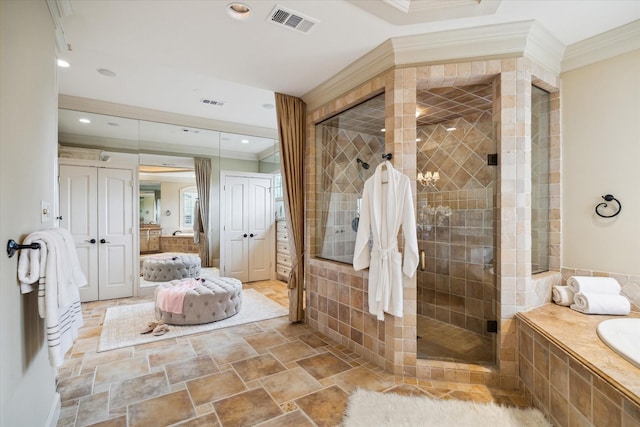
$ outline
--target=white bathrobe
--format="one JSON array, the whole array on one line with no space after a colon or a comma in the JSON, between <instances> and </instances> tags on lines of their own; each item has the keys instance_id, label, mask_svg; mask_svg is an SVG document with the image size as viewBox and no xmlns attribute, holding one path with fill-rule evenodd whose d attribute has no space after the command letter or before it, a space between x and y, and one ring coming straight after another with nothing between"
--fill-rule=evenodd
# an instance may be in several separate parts
<instances>
[{"instance_id":1,"label":"white bathrobe","mask_svg":"<svg viewBox=\"0 0 640 427\"><path fill-rule=\"evenodd\" d=\"M354 270L359 270L369 267L369 282L368 296L369 312L380 320L384 320L384 311L400 318L403 314L403 274L409 278L414 275L419 260L415 216L409 178L393 168L390 162L385 161L376 168L374 175L365 182L353 261ZM404 239L404 264L397 245L400 226L402 226ZM369 247L370 234L373 238L371 251Z\"/></svg>"}]
</instances>

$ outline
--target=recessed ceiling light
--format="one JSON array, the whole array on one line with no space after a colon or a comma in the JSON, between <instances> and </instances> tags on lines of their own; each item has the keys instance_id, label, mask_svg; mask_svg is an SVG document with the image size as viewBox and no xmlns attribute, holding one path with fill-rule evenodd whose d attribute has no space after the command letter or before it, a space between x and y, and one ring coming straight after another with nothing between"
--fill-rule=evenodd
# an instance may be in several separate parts
<instances>
[{"instance_id":1,"label":"recessed ceiling light","mask_svg":"<svg viewBox=\"0 0 640 427\"><path fill-rule=\"evenodd\" d=\"M81 123L88 124L92 122L89 119L85 118L80 118L79 121Z\"/></svg>"},{"instance_id":2,"label":"recessed ceiling light","mask_svg":"<svg viewBox=\"0 0 640 427\"><path fill-rule=\"evenodd\" d=\"M66 68L70 67L70 63L67 61L63 59L57 59L57 66L61 67L62 68Z\"/></svg>"},{"instance_id":3,"label":"recessed ceiling light","mask_svg":"<svg viewBox=\"0 0 640 427\"><path fill-rule=\"evenodd\" d=\"M251 13L251 8L245 4L241 3L232 3L227 6L227 13L233 18L239 20L245 20L249 18Z\"/></svg>"},{"instance_id":4,"label":"recessed ceiling light","mask_svg":"<svg viewBox=\"0 0 640 427\"><path fill-rule=\"evenodd\" d=\"M385 132L386 130L387 129L383 128L379 130L382 132Z\"/></svg>"},{"instance_id":5,"label":"recessed ceiling light","mask_svg":"<svg viewBox=\"0 0 640 427\"><path fill-rule=\"evenodd\" d=\"M416 142L420 142L422 140L420 138L416 138Z\"/></svg>"},{"instance_id":6,"label":"recessed ceiling light","mask_svg":"<svg viewBox=\"0 0 640 427\"><path fill-rule=\"evenodd\" d=\"M249 143L249 140L245 139L243 139L242 138L241 143L245 144Z\"/></svg>"},{"instance_id":7,"label":"recessed ceiling light","mask_svg":"<svg viewBox=\"0 0 640 427\"><path fill-rule=\"evenodd\" d=\"M100 74L104 76L111 77L115 77L117 74L111 70L104 68L100 68L96 71Z\"/></svg>"}]
</instances>

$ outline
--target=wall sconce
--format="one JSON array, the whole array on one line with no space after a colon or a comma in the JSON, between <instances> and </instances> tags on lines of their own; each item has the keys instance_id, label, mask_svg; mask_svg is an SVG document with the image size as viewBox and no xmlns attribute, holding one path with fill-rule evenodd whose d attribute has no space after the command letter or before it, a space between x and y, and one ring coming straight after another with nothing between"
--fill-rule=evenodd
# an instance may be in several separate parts
<instances>
[{"instance_id":1,"label":"wall sconce","mask_svg":"<svg viewBox=\"0 0 640 427\"><path fill-rule=\"evenodd\" d=\"M435 171L435 172L428 171L424 174L419 172L417 176L417 182L424 187L429 187L436 190L436 182L440 179L439 172Z\"/></svg>"}]
</instances>

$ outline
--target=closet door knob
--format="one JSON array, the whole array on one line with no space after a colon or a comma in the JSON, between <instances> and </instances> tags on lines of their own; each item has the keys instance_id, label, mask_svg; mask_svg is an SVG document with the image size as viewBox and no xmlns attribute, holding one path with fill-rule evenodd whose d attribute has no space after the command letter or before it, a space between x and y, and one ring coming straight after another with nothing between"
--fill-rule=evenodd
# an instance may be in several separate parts
<instances>
[{"instance_id":1,"label":"closet door knob","mask_svg":"<svg viewBox=\"0 0 640 427\"><path fill-rule=\"evenodd\" d=\"M88 240L86 240L84 241L92 244L95 244L96 243L96 239L92 239Z\"/></svg>"},{"instance_id":2,"label":"closet door knob","mask_svg":"<svg viewBox=\"0 0 640 427\"><path fill-rule=\"evenodd\" d=\"M246 233L242 236L245 238L248 236Z\"/></svg>"},{"instance_id":3,"label":"closet door knob","mask_svg":"<svg viewBox=\"0 0 640 427\"><path fill-rule=\"evenodd\" d=\"M248 236L253 237L254 237L254 234L252 233Z\"/></svg>"},{"instance_id":4,"label":"closet door knob","mask_svg":"<svg viewBox=\"0 0 640 427\"><path fill-rule=\"evenodd\" d=\"M101 239L100 242L102 244L109 243L111 242L104 240L106 239Z\"/></svg>"}]
</instances>

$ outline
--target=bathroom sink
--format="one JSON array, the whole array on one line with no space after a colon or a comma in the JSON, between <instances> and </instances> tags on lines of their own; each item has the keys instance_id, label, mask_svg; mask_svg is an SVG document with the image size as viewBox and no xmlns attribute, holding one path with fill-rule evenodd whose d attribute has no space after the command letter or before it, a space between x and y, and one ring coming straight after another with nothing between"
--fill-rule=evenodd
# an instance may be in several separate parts
<instances>
[{"instance_id":1,"label":"bathroom sink","mask_svg":"<svg viewBox=\"0 0 640 427\"><path fill-rule=\"evenodd\" d=\"M598 325L597 330L598 335L603 342L620 355L632 363L640 369L640 318L621 318L615 319L605 320Z\"/></svg>"}]
</instances>

